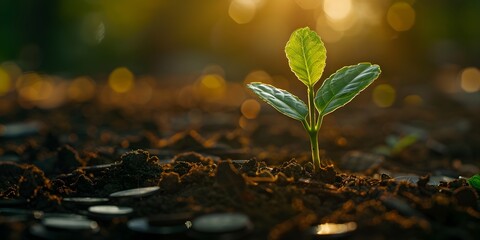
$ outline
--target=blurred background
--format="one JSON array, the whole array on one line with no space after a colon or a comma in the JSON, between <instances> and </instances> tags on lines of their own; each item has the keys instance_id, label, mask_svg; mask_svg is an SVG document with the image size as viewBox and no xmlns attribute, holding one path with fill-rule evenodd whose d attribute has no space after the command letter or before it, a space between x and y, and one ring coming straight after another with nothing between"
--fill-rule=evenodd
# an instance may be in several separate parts
<instances>
[{"instance_id":1,"label":"blurred background","mask_svg":"<svg viewBox=\"0 0 480 240\"><path fill-rule=\"evenodd\" d=\"M123 101L139 105L167 100L153 94L154 90L166 85L192 85L176 90L180 106L192 107L199 98L213 103L229 98L232 106L238 106L248 100L242 89L244 83L254 81L268 82L303 94L301 83L295 80L285 58L284 47L291 33L297 28L307 26L317 31L325 43L328 53L325 75L329 75L342 66L364 61L380 64L384 73L372 93L373 103L380 107L389 107L399 102L419 104L424 100L415 87L420 84L447 94L477 96L480 89L480 1L416 0L221 0L184 1L152 0L89 0L69 1L3 0L0 4L0 98L0 110L7 112L5 100L9 96L19 96L21 107L55 108L67 101L84 102L98 95L106 102ZM250 102L255 110L259 104ZM184 97L197 95L198 99Z\"/></svg>"}]
</instances>

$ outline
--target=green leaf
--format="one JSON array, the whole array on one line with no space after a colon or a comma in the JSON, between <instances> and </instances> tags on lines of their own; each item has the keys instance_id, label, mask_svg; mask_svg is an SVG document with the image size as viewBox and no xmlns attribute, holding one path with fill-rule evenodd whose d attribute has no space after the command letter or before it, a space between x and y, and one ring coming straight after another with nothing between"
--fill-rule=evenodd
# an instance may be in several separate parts
<instances>
[{"instance_id":1,"label":"green leaf","mask_svg":"<svg viewBox=\"0 0 480 240\"><path fill-rule=\"evenodd\" d=\"M305 103L297 97L287 91L280 89L274 87L274 86L257 82L252 82L254 83L247 84L248 88L249 88L263 100L270 105L280 112L294 119L302 121L305 119L308 113L308 109Z\"/></svg>"},{"instance_id":2,"label":"green leaf","mask_svg":"<svg viewBox=\"0 0 480 240\"><path fill-rule=\"evenodd\" d=\"M477 174L473 176L467 180L468 184L478 190L480 190L480 174Z\"/></svg>"},{"instance_id":3,"label":"green leaf","mask_svg":"<svg viewBox=\"0 0 480 240\"><path fill-rule=\"evenodd\" d=\"M330 113L343 106L350 101L373 82L378 77L381 72L379 65L372 65L369 63L360 63L360 64L344 67L340 69L325 80L317 92L315 98L315 106L322 117Z\"/></svg>"},{"instance_id":4,"label":"green leaf","mask_svg":"<svg viewBox=\"0 0 480 240\"><path fill-rule=\"evenodd\" d=\"M313 86L320 78L324 70L326 62L326 50L324 45L317 33L311 30L307 27L301 28L293 32L285 47L285 50L289 65L292 71L296 75L298 79L308 86Z\"/></svg>"}]
</instances>

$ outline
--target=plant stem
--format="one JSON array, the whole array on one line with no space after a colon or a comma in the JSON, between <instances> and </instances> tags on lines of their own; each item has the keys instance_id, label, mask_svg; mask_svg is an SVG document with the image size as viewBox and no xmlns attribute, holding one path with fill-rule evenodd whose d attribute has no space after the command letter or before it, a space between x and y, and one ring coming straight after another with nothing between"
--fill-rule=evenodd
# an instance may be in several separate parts
<instances>
[{"instance_id":1,"label":"plant stem","mask_svg":"<svg viewBox=\"0 0 480 240\"><path fill-rule=\"evenodd\" d=\"M316 112L314 102L314 90L313 86L308 86L307 89L308 104L309 114L309 125L310 125L312 129L309 129L309 131L314 130L316 123Z\"/></svg>"},{"instance_id":2,"label":"plant stem","mask_svg":"<svg viewBox=\"0 0 480 240\"><path fill-rule=\"evenodd\" d=\"M318 129L317 131L313 130L315 131L309 131L309 134L311 146L312 158L314 167L314 171L317 172L321 169L320 158L318 142Z\"/></svg>"},{"instance_id":3,"label":"plant stem","mask_svg":"<svg viewBox=\"0 0 480 240\"><path fill-rule=\"evenodd\" d=\"M321 169L319 150L318 141L318 133L322 119L319 117L317 121L316 109L314 103L314 90L313 86L308 86L307 91L308 98L309 120L309 127L305 129L307 130L310 140L311 145L312 159L315 173Z\"/></svg>"}]
</instances>

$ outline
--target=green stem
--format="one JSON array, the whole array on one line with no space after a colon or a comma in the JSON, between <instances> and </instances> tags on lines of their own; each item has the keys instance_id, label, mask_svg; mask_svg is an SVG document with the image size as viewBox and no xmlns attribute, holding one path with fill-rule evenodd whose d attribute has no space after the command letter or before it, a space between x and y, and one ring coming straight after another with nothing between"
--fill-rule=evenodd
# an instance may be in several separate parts
<instances>
[{"instance_id":1,"label":"green stem","mask_svg":"<svg viewBox=\"0 0 480 240\"><path fill-rule=\"evenodd\" d=\"M316 113L314 102L314 90L313 86L308 86L307 90L308 100L309 118L309 123L311 128L315 128L316 122L315 123ZM315 130L313 129L308 129L311 130Z\"/></svg>"},{"instance_id":2,"label":"green stem","mask_svg":"<svg viewBox=\"0 0 480 240\"><path fill-rule=\"evenodd\" d=\"M309 131L309 134L311 146L312 158L314 167L314 171L317 172L321 169L320 158L318 142L318 131Z\"/></svg>"},{"instance_id":3,"label":"green stem","mask_svg":"<svg viewBox=\"0 0 480 240\"><path fill-rule=\"evenodd\" d=\"M321 169L319 149L318 142L318 133L321 123L322 118L319 115L317 120L317 114L316 109L314 103L314 90L313 86L308 86L307 92L308 98L309 120L308 125L304 123L304 127L307 125L306 131L307 130L310 140L311 145L312 159L315 173Z\"/></svg>"}]
</instances>

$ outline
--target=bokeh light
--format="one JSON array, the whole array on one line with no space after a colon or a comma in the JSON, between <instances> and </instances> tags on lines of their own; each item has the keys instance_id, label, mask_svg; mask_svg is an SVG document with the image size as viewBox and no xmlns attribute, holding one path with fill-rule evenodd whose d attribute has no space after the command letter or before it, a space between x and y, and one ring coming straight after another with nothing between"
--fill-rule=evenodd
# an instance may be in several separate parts
<instances>
[{"instance_id":1,"label":"bokeh light","mask_svg":"<svg viewBox=\"0 0 480 240\"><path fill-rule=\"evenodd\" d=\"M256 13L259 2L259 0L232 0L229 7L228 11L229 15L236 23L241 24L245 24L250 22L254 17Z\"/></svg>"},{"instance_id":2,"label":"bokeh light","mask_svg":"<svg viewBox=\"0 0 480 240\"><path fill-rule=\"evenodd\" d=\"M96 84L91 78L84 76L73 79L68 88L68 98L76 102L83 102L87 101L91 99L95 96L96 90Z\"/></svg>"},{"instance_id":3,"label":"bokeh light","mask_svg":"<svg viewBox=\"0 0 480 240\"><path fill-rule=\"evenodd\" d=\"M399 32L406 31L410 30L413 26L415 22L415 15L416 17L415 11L410 4L409 4L405 2L396 2L388 9L387 16L387 20L389 24L394 30Z\"/></svg>"},{"instance_id":4,"label":"bokeh light","mask_svg":"<svg viewBox=\"0 0 480 240\"><path fill-rule=\"evenodd\" d=\"M0 96L2 96L9 92L12 84L11 79L8 73L1 67L0 68Z\"/></svg>"},{"instance_id":5,"label":"bokeh light","mask_svg":"<svg viewBox=\"0 0 480 240\"><path fill-rule=\"evenodd\" d=\"M336 42L340 41L344 35L344 33L343 32L334 30L328 20L323 16L319 16L316 22L316 31L320 34L322 41L329 43Z\"/></svg>"},{"instance_id":6,"label":"bokeh light","mask_svg":"<svg viewBox=\"0 0 480 240\"><path fill-rule=\"evenodd\" d=\"M244 80L244 84L247 84L253 82L260 82L268 84L273 84L271 76L266 72L262 70L254 70L247 75Z\"/></svg>"},{"instance_id":7,"label":"bokeh light","mask_svg":"<svg viewBox=\"0 0 480 240\"><path fill-rule=\"evenodd\" d=\"M201 97L207 101L217 101L221 100L225 97L226 91L226 84L225 79L221 76L217 74L207 74L202 76L199 80L198 85L198 90L200 93Z\"/></svg>"},{"instance_id":8,"label":"bokeh light","mask_svg":"<svg viewBox=\"0 0 480 240\"><path fill-rule=\"evenodd\" d=\"M133 74L128 68L124 67L120 67L115 69L111 72L111 73L108 80L109 85L115 92L119 93L123 93L127 92L133 88L134 84L134 76Z\"/></svg>"},{"instance_id":9,"label":"bokeh light","mask_svg":"<svg viewBox=\"0 0 480 240\"><path fill-rule=\"evenodd\" d=\"M323 5L325 13L330 19L335 20L340 20L346 18L350 13L352 9L352 1L350 0L324 0L324 4Z\"/></svg>"},{"instance_id":10,"label":"bokeh light","mask_svg":"<svg viewBox=\"0 0 480 240\"><path fill-rule=\"evenodd\" d=\"M317 8L321 3L321 1L319 0L295 0L295 1L299 7L300 6L301 8L306 10L313 9Z\"/></svg>"},{"instance_id":11,"label":"bokeh light","mask_svg":"<svg viewBox=\"0 0 480 240\"><path fill-rule=\"evenodd\" d=\"M470 68L466 68L462 71L460 76L461 80L461 88L466 92L471 93L476 92L480 90L480 73L479 69L472 67L468 67Z\"/></svg>"},{"instance_id":12,"label":"bokeh light","mask_svg":"<svg viewBox=\"0 0 480 240\"><path fill-rule=\"evenodd\" d=\"M258 115L260 111L261 107L258 101L257 101L253 99L248 99L242 103L241 108L241 112L243 116L247 119L255 119Z\"/></svg>"},{"instance_id":13,"label":"bokeh light","mask_svg":"<svg viewBox=\"0 0 480 240\"><path fill-rule=\"evenodd\" d=\"M143 78L136 81L135 86L131 92L130 90L128 97L129 101L135 104L139 105L143 105L147 104L151 100L153 96L153 92L154 80L153 80L149 78Z\"/></svg>"},{"instance_id":14,"label":"bokeh light","mask_svg":"<svg viewBox=\"0 0 480 240\"><path fill-rule=\"evenodd\" d=\"M415 94L411 94L411 95L406 96L403 101L406 106L421 106L423 103L423 98L420 96Z\"/></svg>"},{"instance_id":15,"label":"bokeh light","mask_svg":"<svg viewBox=\"0 0 480 240\"><path fill-rule=\"evenodd\" d=\"M24 100L31 101L39 101L47 99L53 92L53 88L54 88L52 80L48 78L44 78L40 75L36 73L28 73L21 76L16 83L16 87L19 94Z\"/></svg>"},{"instance_id":16,"label":"bokeh light","mask_svg":"<svg viewBox=\"0 0 480 240\"><path fill-rule=\"evenodd\" d=\"M380 84L374 88L372 98L373 96L373 102L379 107L384 108L392 106L395 101L396 97L396 91L394 87L389 84Z\"/></svg>"}]
</instances>

